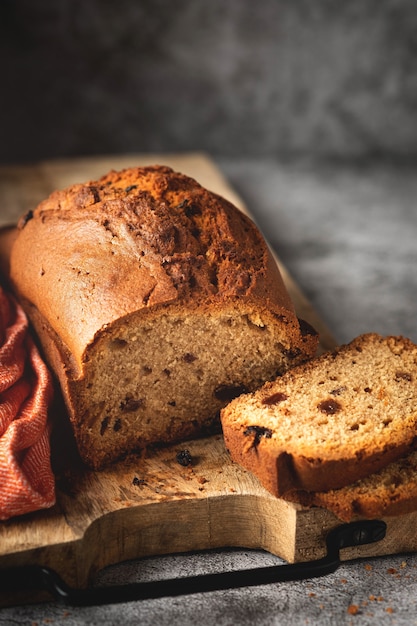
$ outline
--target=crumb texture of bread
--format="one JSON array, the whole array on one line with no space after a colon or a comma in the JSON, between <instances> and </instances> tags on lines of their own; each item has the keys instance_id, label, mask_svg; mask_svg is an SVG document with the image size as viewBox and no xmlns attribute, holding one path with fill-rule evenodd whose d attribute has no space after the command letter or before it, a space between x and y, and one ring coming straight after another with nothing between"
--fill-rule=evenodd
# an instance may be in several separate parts
<instances>
[{"instance_id":1,"label":"crumb texture of bread","mask_svg":"<svg viewBox=\"0 0 417 626\"><path fill-rule=\"evenodd\" d=\"M293 368L255 392L240 396L221 411L221 420L226 444L233 459L257 475L264 486L276 495L281 496L295 491L318 492L344 487L383 468L413 451L417 441L417 346L404 337L383 337L373 333L359 336L349 344Z\"/></svg>"},{"instance_id":2,"label":"crumb texture of bread","mask_svg":"<svg viewBox=\"0 0 417 626\"><path fill-rule=\"evenodd\" d=\"M167 443L210 430L217 421L219 411L234 395L254 389L289 368L314 356L318 341L315 331L299 320L275 262L259 230L253 222L228 201L202 187L196 181L165 166L156 165L110 173L98 180L57 191L19 221L19 232L11 252L10 271L12 284L36 331L50 365L60 381L81 456L91 467L99 467L137 449L156 443Z\"/></svg>"}]
</instances>

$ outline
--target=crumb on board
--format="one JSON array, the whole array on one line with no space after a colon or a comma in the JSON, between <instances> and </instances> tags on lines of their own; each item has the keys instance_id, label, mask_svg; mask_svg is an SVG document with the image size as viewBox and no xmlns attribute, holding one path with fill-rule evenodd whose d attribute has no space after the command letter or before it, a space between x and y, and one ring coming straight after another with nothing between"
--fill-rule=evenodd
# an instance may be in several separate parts
<instances>
[{"instance_id":1,"label":"crumb on board","mask_svg":"<svg viewBox=\"0 0 417 626\"><path fill-rule=\"evenodd\" d=\"M193 461L192 456L189 450L186 449L179 451L176 456L176 459L179 464L185 467L189 466L191 465Z\"/></svg>"}]
</instances>

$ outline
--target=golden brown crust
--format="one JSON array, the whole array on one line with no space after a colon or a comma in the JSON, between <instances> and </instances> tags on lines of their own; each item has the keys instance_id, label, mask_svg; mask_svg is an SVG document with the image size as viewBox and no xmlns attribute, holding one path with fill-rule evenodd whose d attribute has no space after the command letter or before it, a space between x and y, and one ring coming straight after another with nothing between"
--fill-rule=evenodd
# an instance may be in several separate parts
<instances>
[{"instance_id":1,"label":"golden brown crust","mask_svg":"<svg viewBox=\"0 0 417 626\"><path fill-rule=\"evenodd\" d=\"M207 302L220 307L225 300L242 299L260 302L284 318L296 343L299 331L292 304L279 273L262 237L251 221L227 201L204 189L195 181L166 167L155 166L112 172L96 181L55 192L34 210L20 220L19 233L11 254L11 277L18 292L34 305L71 352L80 369L88 346L105 326L140 309L177 304L194 307Z\"/></svg>"}]
</instances>

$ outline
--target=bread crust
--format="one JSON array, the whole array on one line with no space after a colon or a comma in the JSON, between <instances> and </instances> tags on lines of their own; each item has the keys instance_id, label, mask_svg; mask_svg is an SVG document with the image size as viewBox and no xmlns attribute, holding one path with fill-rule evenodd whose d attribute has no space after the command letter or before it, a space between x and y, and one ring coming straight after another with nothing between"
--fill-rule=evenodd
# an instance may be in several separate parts
<instances>
[{"instance_id":1,"label":"bread crust","mask_svg":"<svg viewBox=\"0 0 417 626\"><path fill-rule=\"evenodd\" d=\"M163 166L153 166L108 173L99 180L77 185L56 192L18 222L19 234L12 248L10 273L15 290L35 307L67 347L80 371L89 346L107 326L138 310L178 304L183 307L209 305L221 307L224 301L235 299L260 303L282 316L295 342L302 343L294 308L276 264L260 233L251 220L224 199L204 189L194 180Z\"/></svg>"}]
</instances>

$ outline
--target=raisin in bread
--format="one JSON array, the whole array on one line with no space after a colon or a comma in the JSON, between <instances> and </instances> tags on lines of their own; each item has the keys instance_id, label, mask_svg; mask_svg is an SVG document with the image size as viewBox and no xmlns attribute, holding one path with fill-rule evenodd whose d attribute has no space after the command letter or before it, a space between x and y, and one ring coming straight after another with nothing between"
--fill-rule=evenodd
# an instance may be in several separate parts
<instances>
[{"instance_id":1,"label":"raisin in bread","mask_svg":"<svg viewBox=\"0 0 417 626\"><path fill-rule=\"evenodd\" d=\"M297 490L317 492L340 488L379 470L413 450L417 439L417 347L407 339L400 337L382 337L376 334L367 334L359 337L349 344L294 368L251 394L245 394L234 400L222 411L221 418L225 442L232 459L256 474L267 489L278 496Z\"/></svg>"},{"instance_id":2,"label":"raisin in bread","mask_svg":"<svg viewBox=\"0 0 417 626\"><path fill-rule=\"evenodd\" d=\"M99 180L57 191L36 208L21 218L10 261L11 282L35 328L48 361L60 382L82 459L95 469L151 444L173 442L219 428L219 411L228 400L245 390L253 390L286 369L315 355L318 335L307 324L299 323L278 269L263 238L251 220L224 199L207 190L192 179L161 165L111 172Z\"/></svg>"},{"instance_id":3,"label":"raisin in bread","mask_svg":"<svg viewBox=\"0 0 417 626\"><path fill-rule=\"evenodd\" d=\"M408 455L386 466L379 471L340 489L331 490L324 492L293 492L286 495L286 499L308 507L315 506L325 508L333 512L342 521L349 522L356 517L372 519L377 518L402 515L417 510L417 452L415 451Z\"/></svg>"}]
</instances>

